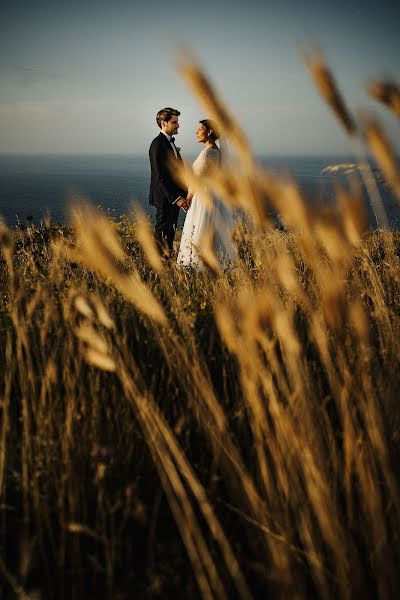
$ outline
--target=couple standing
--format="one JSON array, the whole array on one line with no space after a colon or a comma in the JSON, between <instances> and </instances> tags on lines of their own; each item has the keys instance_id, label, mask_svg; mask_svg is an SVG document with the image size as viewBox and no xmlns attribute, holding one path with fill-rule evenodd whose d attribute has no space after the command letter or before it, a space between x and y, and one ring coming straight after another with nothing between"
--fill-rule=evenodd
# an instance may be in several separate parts
<instances>
[{"instance_id":1,"label":"couple standing","mask_svg":"<svg viewBox=\"0 0 400 600\"><path fill-rule=\"evenodd\" d=\"M173 244L180 208L187 212L177 259L178 265L191 266L201 269L203 265L198 252L203 237L211 228L215 234L215 252L222 264L234 260L235 255L232 240L233 220L232 211L216 198L213 198L212 207L207 206L198 193L194 194L177 184L174 175L174 165L179 166L182 162L179 149L175 144L174 136L178 134L180 112L172 108L164 108L157 113L156 120L161 132L152 142L149 151L151 169L150 204L156 207L156 215L155 236L160 248L167 247L171 253ZM196 136L197 141L204 144L204 148L193 164L193 171L198 176L206 175L221 162L221 153L216 143L219 137L216 125L212 120L201 120L198 125Z\"/></svg>"}]
</instances>

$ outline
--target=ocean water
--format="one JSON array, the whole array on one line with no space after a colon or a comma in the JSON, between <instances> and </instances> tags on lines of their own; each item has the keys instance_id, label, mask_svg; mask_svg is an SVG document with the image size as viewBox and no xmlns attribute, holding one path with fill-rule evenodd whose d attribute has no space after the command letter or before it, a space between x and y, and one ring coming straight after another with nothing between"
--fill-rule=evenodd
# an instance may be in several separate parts
<instances>
[{"instance_id":1,"label":"ocean water","mask_svg":"<svg viewBox=\"0 0 400 600\"><path fill-rule=\"evenodd\" d=\"M78 194L83 196L96 206L100 206L109 214L117 218L121 215L129 213L135 203L139 204L154 221L155 209L148 204L148 194L150 175L148 156L110 155L0 155L0 214L9 225L25 224L27 217L32 217L35 224L39 225L46 215L50 215L54 223L69 223L69 202L74 195ZM354 161L349 157L280 157L264 156L257 159L268 169L290 171L296 178L309 197L323 199L328 203L333 197L333 177L321 172L324 167L331 164ZM381 190L385 203L391 225L396 227L400 220L400 208L387 190ZM375 223L375 218L369 209L369 220L372 227ZM184 157L189 163L195 157ZM184 215L181 210L180 225L183 221Z\"/></svg>"}]
</instances>

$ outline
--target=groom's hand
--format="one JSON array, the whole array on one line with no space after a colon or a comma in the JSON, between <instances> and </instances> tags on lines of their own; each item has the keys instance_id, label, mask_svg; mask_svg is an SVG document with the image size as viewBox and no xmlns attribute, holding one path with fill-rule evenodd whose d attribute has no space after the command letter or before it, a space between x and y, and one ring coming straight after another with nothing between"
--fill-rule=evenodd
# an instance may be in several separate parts
<instances>
[{"instance_id":1,"label":"groom's hand","mask_svg":"<svg viewBox=\"0 0 400 600\"><path fill-rule=\"evenodd\" d=\"M186 212L188 210L189 206L189 205L186 198L181 197L177 200L176 204Z\"/></svg>"}]
</instances>

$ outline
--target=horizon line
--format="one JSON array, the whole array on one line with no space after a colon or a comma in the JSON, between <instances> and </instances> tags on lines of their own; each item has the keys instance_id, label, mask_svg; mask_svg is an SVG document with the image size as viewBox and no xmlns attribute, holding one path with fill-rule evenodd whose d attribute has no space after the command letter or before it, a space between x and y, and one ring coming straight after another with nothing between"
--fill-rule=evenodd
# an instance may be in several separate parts
<instances>
[{"instance_id":1,"label":"horizon line","mask_svg":"<svg viewBox=\"0 0 400 600\"><path fill-rule=\"evenodd\" d=\"M49 151L37 152L0 152L0 157L16 157L20 156L39 157L51 157L92 156L105 157L109 156L140 157L142 158L148 154L148 150L141 152L61 152L53 152ZM318 152L302 153L293 151L289 151L285 153L281 152L274 153L263 151L253 152L254 157L264 156L279 157L295 156L314 157L321 157L325 156L332 157L336 156L340 157L347 156L353 156L353 154L350 150L346 153L345 151L341 152L334 151L330 152ZM196 156L198 153L188 153L188 156Z\"/></svg>"}]
</instances>

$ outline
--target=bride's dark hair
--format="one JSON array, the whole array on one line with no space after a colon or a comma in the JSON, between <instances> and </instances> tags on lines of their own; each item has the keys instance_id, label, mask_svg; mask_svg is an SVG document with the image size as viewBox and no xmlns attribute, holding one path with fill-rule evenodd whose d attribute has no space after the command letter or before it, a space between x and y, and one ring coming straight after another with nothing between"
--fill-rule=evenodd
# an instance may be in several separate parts
<instances>
[{"instance_id":1,"label":"bride's dark hair","mask_svg":"<svg viewBox=\"0 0 400 600\"><path fill-rule=\"evenodd\" d=\"M201 120L198 122L206 127L208 131L212 131L210 136L214 141L219 139L220 135L219 132L218 127L215 121L210 119L203 119L205 120Z\"/></svg>"}]
</instances>

